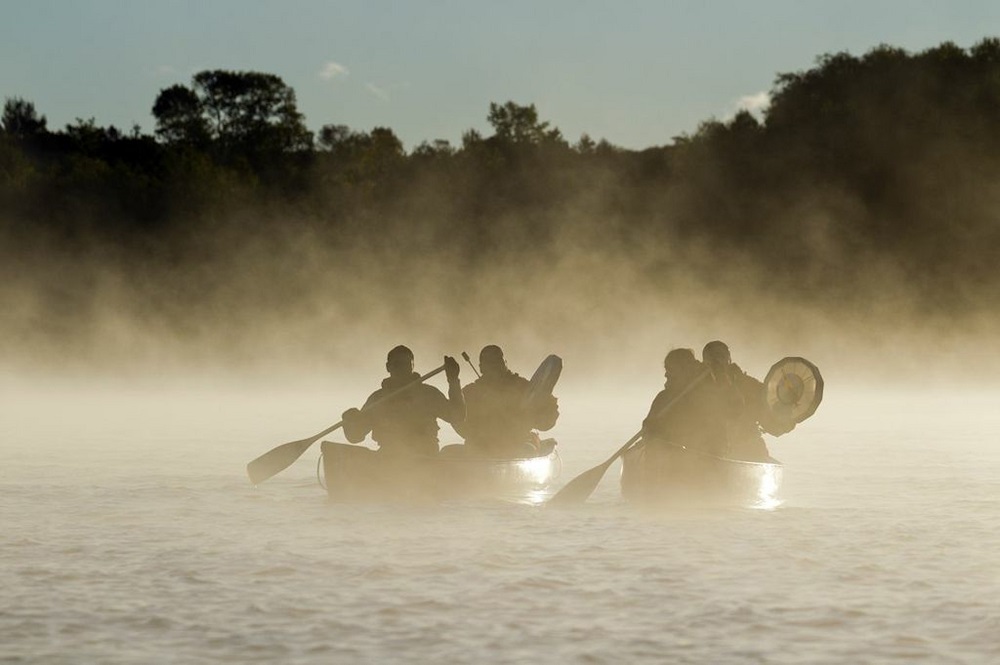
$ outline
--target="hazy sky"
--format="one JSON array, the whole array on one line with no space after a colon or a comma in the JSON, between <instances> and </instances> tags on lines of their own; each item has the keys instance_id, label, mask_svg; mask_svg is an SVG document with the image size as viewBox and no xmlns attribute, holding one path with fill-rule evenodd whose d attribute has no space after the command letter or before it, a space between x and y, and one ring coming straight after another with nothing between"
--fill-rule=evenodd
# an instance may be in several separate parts
<instances>
[{"instance_id":1,"label":"hazy sky","mask_svg":"<svg viewBox=\"0 0 1000 665\"><path fill-rule=\"evenodd\" d=\"M485 118L490 101L535 103L542 115L574 142L583 132L632 149L669 143L674 136L695 131L700 120L728 117L743 99L754 99L770 89L777 73L807 69L819 54L846 50L858 56L882 42L917 52L950 39L963 48L1000 33L1000 3L995 0L836 0L676 1L664 0L338 0L157 0L0 0L0 97L20 96L31 100L55 130L80 117L125 129L136 123L149 133L154 125L150 110L159 90L175 83L189 83L193 73L206 69L254 70L277 74L293 87L311 130L332 122L363 131L379 125L393 128L409 149L423 140L442 138L457 142L470 127L489 133Z\"/></svg>"}]
</instances>

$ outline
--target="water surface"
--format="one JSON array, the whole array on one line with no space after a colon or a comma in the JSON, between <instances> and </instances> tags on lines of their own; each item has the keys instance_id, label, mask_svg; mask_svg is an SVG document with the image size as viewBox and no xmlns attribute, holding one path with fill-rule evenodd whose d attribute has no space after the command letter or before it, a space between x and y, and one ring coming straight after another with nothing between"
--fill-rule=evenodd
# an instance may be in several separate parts
<instances>
[{"instance_id":1,"label":"water surface","mask_svg":"<svg viewBox=\"0 0 1000 665\"><path fill-rule=\"evenodd\" d=\"M773 511L730 510L658 515L640 514L619 502L614 467L587 505L566 512L498 502L415 508L330 505L314 480L318 446L280 475L254 490L243 475L244 463L277 444L316 433L338 419L349 398L287 386L226 390L215 387L108 389L75 385L32 389L5 387L0 432L0 636L0 662L430 662L751 662L982 663L1000 660L1000 451L995 396L830 391L815 418L768 445L785 464L785 504ZM597 408L567 392L554 434L560 441L565 470L556 487L605 458L633 434L652 394Z\"/></svg>"}]
</instances>

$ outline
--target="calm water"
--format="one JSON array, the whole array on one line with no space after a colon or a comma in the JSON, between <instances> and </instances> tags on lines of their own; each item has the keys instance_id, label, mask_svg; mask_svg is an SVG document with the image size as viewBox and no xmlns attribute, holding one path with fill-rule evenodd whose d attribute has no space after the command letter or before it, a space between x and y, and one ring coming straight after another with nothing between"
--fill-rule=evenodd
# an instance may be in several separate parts
<instances>
[{"instance_id":1,"label":"calm water","mask_svg":"<svg viewBox=\"0 0 1000 665\"><path fill-rule=\"evenodd\" d=\"M992 414L997 397L830 391L818 414L791 434L768 443L785 465L785 505L773 511L722 511L654 516L637 514L619 502L614 467L589 503L570 512L507 504L454 505L433 509L330 505L314 480L318 447L281 475L253 490L242 473L245 462L275 445L325 429L351 401L273 384L267 392L194 389L114 391L78 386L26 390L13 384L4 389L0 444L0 662L480 662L986 663L1000 660L1000 418ZM604 459L633 434L652 393L600 410L564 394L558 428L565 469L557 486Z\"/></svg>"}]
</instances>

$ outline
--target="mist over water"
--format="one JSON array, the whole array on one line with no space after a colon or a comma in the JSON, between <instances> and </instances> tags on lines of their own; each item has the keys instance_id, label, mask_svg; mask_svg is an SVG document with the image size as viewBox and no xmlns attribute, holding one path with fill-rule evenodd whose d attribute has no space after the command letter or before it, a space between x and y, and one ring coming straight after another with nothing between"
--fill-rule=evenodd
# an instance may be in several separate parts
<instances>
[{"instance_id":1,"label":"mist over water","mask_svg":"<svg viewBox=\"0 0 1000 665\"><path fill-rule=\"evenodd\" d=\"M142 384L246 376L345 385L344 373L369 377L380 372L387 349L402 342L415 350L418 365L433 368L443 354L476 353L485 343L503 345L517 371L528 376L544 355L555 352L566 360L567 370L599 380L643 381L672 346L700 347L712 338L727 341L739 365L760 376L783 355L805 355L837 380L928 381L989 381L1000 365L1000 350L995 343L996 313L985 301L969 307L957 292L953 310L929 308L920 302L921 293L892 262L858 256L830 286L832 292L858 285L843 299L824 291L810 297L811 269L737 258L723 249L655 239L626 247L619 238L601 236L599 216L580 214L559 222L554 232L563 238L525 253L511 249L486 257L468 256L424 236L420 219L396 236L361 235L345 237L343 247L331 247L292 223L287 231L235 216L222 231L209 231L175 263L148 265L126 252L98 246L73 252L54 251L43 242L35 254L14 243L2 272L0 325L1 357L11 377L76 376L84 380L126 376Z\"/></svg>"},{"instance_id":2,"label":"mist over water","mask_svg":"<svg viewBox=\"0 0 1000 665\"><path fill-rule=\"evenodd\" d=\"M767 441L772 453L785 463L785 504L773 511L724 510L651 515L628 509L619 499L615 465L588 504L566 512L506 503L451 504L435 508L329 504L314 478L318 448L255 490L244 477L244 463L276 444L320 431L361 400L380 375L376 370L325 384L282 380L241 385L195 380L170 384L62 382L3 384L0 580L6 602L0 611L1 655L9 662L132 662L167 658L179 662L425 662L436 658L454 662L644 662L989 662L998 656L1000 574L994 561L1000 538L1000 453L994 444L995 394L830 384L818 414L784 437ZM635 431L660 380L651 370L647 389L575 375L568 366L557 392L563 416L552 433L559 440L565 470L555 487L603 460ZM445 427L442 442L456 440Z\"/></svg>"},{"instance_id":3,"label":"mist over water","mask_svg":"<svg viewBox=\"0 0 1000 665\"><path fill-rule=\"evenodd\" d=\"M525 662L748 662L980 662L997 657L998 577L994 563L1000 514L1000 458L995 447L993 314L963 314L958 325L942 314L921 315L905 285L888 280L846 302L789 298L769 288L766 271L732 262L716 274L695 269L699 255L664 261L669 279L649 280L649 255L673 258L670 247L650 248L648 256L564 244L558 254L478 264L415 244L410 253L360 246L338 253L289 236L290 245L236 244L229 260L160 274L82 259L23 272L3 286L6 373L1 377L0 566L2 656L14 662L132 662L170 657L183 662ZM673 346L701 347L712 338L727 341L739 366L759 378L783 355L800 355L819 365L827 384L818 414L768 446L785 465L784 504L775 511L725 511L648 515L621 505L614 466L588 503L571 512L497 502L415 507L330 505L315 479L318 445L288 469L255 489L246 480L245 463L275 446L323 431L380 385L387 349L404 342L416 352L416 370L427 372L449 356L500 343L512 369L528 377L549 352L563 357L557 437L564 470L552 491L606 458L636 432L662 381L662 357ZM441 444L459 441L453 431L442 428ZM463 384L473 375L463 362Z\"/></svg>"}]
</instances>

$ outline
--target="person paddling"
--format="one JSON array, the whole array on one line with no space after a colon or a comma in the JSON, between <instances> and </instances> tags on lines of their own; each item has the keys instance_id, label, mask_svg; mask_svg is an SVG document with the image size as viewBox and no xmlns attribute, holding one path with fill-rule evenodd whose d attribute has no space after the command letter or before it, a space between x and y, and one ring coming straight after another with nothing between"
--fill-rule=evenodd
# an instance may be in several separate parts
<instances>
[{"instance_id":1,"label":"person paddling","mask_svg":"<svg viewBox=\"0 0 1000 665\"><path fill-rule=\"evenodd\" d=\"M390 376L382 381L382 387L370 395L361 410L352 407L343 413L343 429L348 442L361 443L370 432L380 451L385 454L435 455L439 452L438 431L438 418L455 426L465 419L466 409L459 379L460 364L452 357L444 356L444 365L449 388L447 398L438 388L425 384L416 385L381 403L383 396L411 383L420 381L420 375L414 372L414 354L408 347L399 345L388 352L386 366Z\"/></svg>"},{"instance_id":2,"label":"person paddling","mask_svg":"<svg viewBox=\"0 0 1000 665\"><path fill-rule=\"evenodd\" d=\"M704 395L704 386L694 384L704 380L705 368L696 358L691 348L673 348L664 359L665 388L656 395L642 424L643 440L647 445L659 445L666 444L699 448L704 440L711 438L711 421Z\"/></svg>"},{"instance_id":3,"label":"person paddling","mask_svg":"<svg viewBox=\"0 0 1000 665\"><path fill-rule=\"evenodd\" d=\"M725 343L715 340L705 345L702 354L702 361L712 375L708 384L712 401L711 405L716 421L724 425L723 429L713 432L713 438L710 442L711 452L723 456L746 461L767 461L770 457L761 433L759 421L764 415L766 408L764 397L765 388L762 382L744 372L736 363L732 362L730 350Z\"/></svg>"},{"instance_id":4,"label":"person paddling","mask_svg":"<svg viewBox=\"0 0 1000 665\"><path fill-rule=\"evenodd\" d=\"M463 392L467 408L467 418L454 428L465 440L466 452L489 457L506 458L530 456L538 451L530 444L534 440L537 444L537 437L531 430L547 431L554 426L559 416L557 398L548 394L536 404L524 405L531 382L508 368L502 349L496 345L487 345L481 351L479 356L480 378L464 387Z\"/></svg>"}]
</instances>

